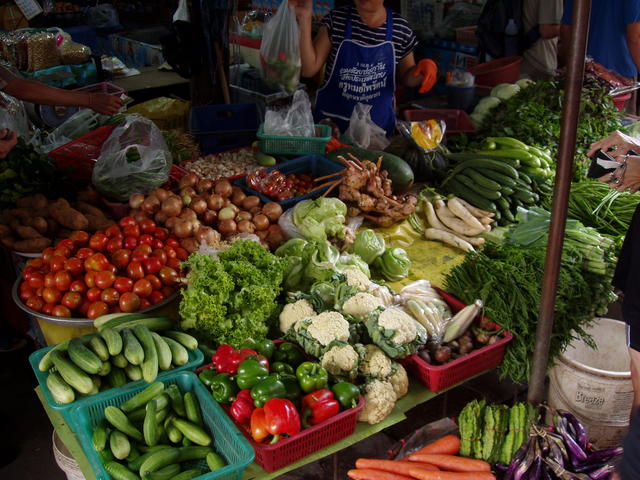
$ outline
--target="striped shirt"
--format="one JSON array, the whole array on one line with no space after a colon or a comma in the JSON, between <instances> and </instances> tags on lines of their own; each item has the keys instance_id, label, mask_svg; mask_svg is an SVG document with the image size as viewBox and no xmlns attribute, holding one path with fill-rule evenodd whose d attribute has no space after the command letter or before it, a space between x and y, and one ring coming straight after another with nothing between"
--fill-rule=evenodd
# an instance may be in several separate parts
<instances>
[{"instance_id":1,"label":"striped shirt","mask_svg":"<svg viewBox=\"0 0 640 480\"><path fill-rule=\"evenodd\" d=\"M325 70L327 77L332 70L339 46L344 39L349 9L347 6L333 10L322 19L321 23L327 26L331 45L331 49L326 64ZM407 21L397 13L393 12L393 42L395 49L396 64L403 58L414 50L417 44L417 40ZM366 25L361 19L356 8L352 7L351 11L352 31L352 40L367 45L374 45L386 41L387 21L377 28L372 28Z\"/></svg>"}]
</instances>

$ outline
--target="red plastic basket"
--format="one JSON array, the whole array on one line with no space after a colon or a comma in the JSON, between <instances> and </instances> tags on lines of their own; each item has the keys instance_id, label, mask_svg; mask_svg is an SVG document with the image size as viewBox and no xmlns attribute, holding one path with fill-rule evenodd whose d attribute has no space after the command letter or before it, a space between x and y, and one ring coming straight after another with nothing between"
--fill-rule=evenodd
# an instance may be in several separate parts
<instances>
[{"instance_id":1,"label":"red plastic basket","mask_svg":"<svg viewBox=\"0 0 640 480\"><path fill-rule=\"evenodd\" d=\"M513 83L517 81L520 74L520 68L523 58L518 56L501 58L480 64L470 68L467 70L475 76L476 85L488 86L492 87L502 83Z\"/></svg>"},{"instance_id":2,"label":"red plastic basket","mask_svg":"<svg viewBox=\"0 0 640 480\"><path fill-rule=\"evenodd\" d=\"M476 132L476 128L470 118L465 111L453 109L417 109L413 110L404 110L404 117L406 121L423 121L432 119L445 121L446 127L445 136L449 136L457 134L472 134Z\"/></svg>"},{"instance_id":3,"label":"red plastic basket","mask_svg":"<svg viewBox=\"0 0 640 480\"><path fill-rule=\"evenodd\" d=\"M628 93L612 97L612 100L615 106L618 110L619 111L624 111L626 104L626 103L632 96L632 92L628 92Z\"/></svg>"},{"instance_id":4,"label":"red plastic basket","mask_svg":"<svg viewBox=\"0 0 640 480\"><path fill-rule=\"evenodd\" d=\"M115 125L105 125L81 137L51 151L49 154L54 160L56 167L64 172L68 177L83 180L90 181L93 167L95 162L99 156L103 144L111 134L116 127Z\"/></svg>"},{"instance_id":5,"label":"red plastic basket","mask_svg":"<svg viewBox=\"0 0 640 480\"><path fill-rule=\"evenodd\" d=\"M93 93L99 93L115 95L120 95L127 92L125 90L111 83L107 82L102 82L94 84L75 89L77 91Z\"/></svg>"},{"instance_id":6,"label":"red plastic basket","mask_svg":"<svg viewBox=\"0 0 640 480\"><path fill-rule=\"evenodd\" d=\"M507 345L512 339L512 334L504 331L504 336L493 344L481 348L443 365L430 365L415 354L400 361L404 367L425 386L431 391L436 393L453 386L471 377L488 370L500 364L504 356ZM454 314L463 308L465 304L453 296L439 289L435 288L440 295L449 305ZM485 328L499 329L500 327L486 317L482 317L479 322Z\"/></svg>"}]
</instances>

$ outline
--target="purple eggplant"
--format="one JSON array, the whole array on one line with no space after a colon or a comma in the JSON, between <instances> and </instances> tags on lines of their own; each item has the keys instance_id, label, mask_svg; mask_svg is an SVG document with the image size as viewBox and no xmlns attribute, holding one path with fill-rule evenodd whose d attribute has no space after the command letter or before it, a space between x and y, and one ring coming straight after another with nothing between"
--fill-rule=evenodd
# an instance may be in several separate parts
<instances>
[{"instance_id":1,"label":"purple eggplant","mask_svg":"<svg viewBox=\"0 0 640 480\"><path fill-rule=\"evenodd\" d=\"M539 458L536 455L537 445L537 437L530 437L525 458L518 464L514 472L513 476L513 480L523 480L526 478L525 475L529 470L536 458Z\"/></svg>"},{"instance_id":2,"label":"purple eggplant","mask_svg":"<svg viewBox=\"0 0 640 480\"><path fill-rule=\"evenodd\" d=\"M503 472L505 472L508 470L509 466L501 464L502 463L496 463L495 466L497 469Z\"/></svg>"},{"instance_id":3,"label":"purple eggplant","mask_svg":"<svg viewBox=\"0 0 640 480\"><path fill-rule=\"evenodd\" d=\"M585 463L581 465L574 468L573 470L577 473L588 473L594 471L607 465L609 463L607 462L602 462L600 463Z\"/></svg>"},{"instance_id":4,"label":"purple eggplant","mask_svg":"<svg viewBox=\"0 0 640 480\"><path fill-rule=\"evenodd\" d=\"M504 480L513 480L515 472L518 467L527 455L528 449L533 437L530 437L515 453L505 475Z\"/></svg>"},{"instance_id":5,"label":"purple eggplant","mask_svg":"<svg viewBox=\"0 0 640 480\"><path fill-rule=\"evenodd\" d=\"M554 446L554 450L557 449L560 453L560 458L555 458L558 463L563 464L569 462L569 456L565 445L563 440L561 436L556 434L551 433L547 433L547 437L550 443Z\"/></svg>"},{"instance_id":6,"label":"purple eggplant","mask_svg":"<svg viewBox=\"0 0 640 480\"><path fill-rule=\"evenodd\" d=\"M585 452L571 435L568 433L567 426L568 421L563 417L559 417L555 426L557 431L562 437L567 447L572 465L577 466L581 464L586 460L587 456Z\"/></svg>"},{"instance_id":7,"label":"purple eggplant","mask_svg":"<svg viewBox=\"0 0 640 480\"><path fill-rule=\"evenodd\" d=\"M588 455L586 461L584 462L588 464L597 463L610 460L610 459L623 453L623 447L616 447L618 448L607 449L603 449L595 451Z\"/></svg>"},{"instance_id":8,"label":"purple eggplant","mask_svg":"<svg viewBox=\"0 0 640 480\"><path fill-rule=\"evenodd\" d=\"M541 480L553 480L552 472L551 471L548 465L543 461L542 469L541 474Z\"/></svg>"},{"instance_id":9,"label":"purple eggplant","mask_svg":"<svg viewBox=\"0 0 640 480\"><path fill-rule=\"evenodd\" d=\"M581 473L577 473L566 470L563 466L559 464L552 459L548 458L545 458L544 461L550 468L554 476L559 479L564 480L591 480L591 476Z\"/></svg>"},{"instance_id":10,"label":"purple eggplant","mask_svg":"<svg viewBox=\"0 0 640 480\"><path fill-rule=\"evenodd\" d=\"M568 425L573 432L572 435L578 445L585 451L587 445L588 439L586 431L584 427L578 419L571 413L567 411L562 410L557 412L567 421Z\"/></svg>"},{"instance_id":11,"label":"purple eggplant","mask_svg":"<svg viewBox=\"0 0 640 480\"><path fill-rule=\"evenodd\" d=\"M615 469L614 465L610 464L607 464L596 470L588 474L591 480L603 480L608 479Z\"/></svg>"},{"instance_id":12,"label":"purple eggplant","mask_svg":"<svg viewBox=\"0 0 640 480\"><path fill-rule=\"evenodd\" d=\"M538 480L541 478L542 466L543 464L542 457L537 457L532 465L529 470L526 478L529 480Z\"/></svg>"}]
</instances>

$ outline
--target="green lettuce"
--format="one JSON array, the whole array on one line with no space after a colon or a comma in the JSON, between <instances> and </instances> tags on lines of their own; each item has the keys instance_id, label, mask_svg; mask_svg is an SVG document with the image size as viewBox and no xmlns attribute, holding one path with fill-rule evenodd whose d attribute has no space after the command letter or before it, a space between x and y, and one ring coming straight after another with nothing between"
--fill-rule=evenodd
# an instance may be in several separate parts
<instances>
[{"instance_id":1,"label":"green lettuce","mask_svg":"<svg viewBox=\"0 0 640 480\"><path fill-rule=\"evenodd\" d=\"M374 264L377 269L386 280L392 282L398 281L405 277L409 274L410 261L406 251L401 248L388 248L381 256L377 258Z\"/></svg>"},{"instance_id":2,"label":"green lettuce","mask_svg":"<svg viewBox=\"0 0 640 480\"><path fill-rule=\"evenodd\" d=\"M360 257L369 265L373 263L375 259L384 253L386 247L384 238L373 230L371 229L366 229L361 231L357 234L351 250Z\"/></svg>"},{"instance_id":3,"label":"green lettuce","mask_svg":"<svg viewBox=\"0 0 640 480\"><path fill-rule=\"evenodd\" d=\"M314 200L303 200L296 205L293 210L293 219L294 223L298 229L307 240L316 241L325 241L329 238L343 239L345 234L345 225L347 211L347 207L343 202L336 198L327 198L321 197Z\"/></svg>"}]
</instances>

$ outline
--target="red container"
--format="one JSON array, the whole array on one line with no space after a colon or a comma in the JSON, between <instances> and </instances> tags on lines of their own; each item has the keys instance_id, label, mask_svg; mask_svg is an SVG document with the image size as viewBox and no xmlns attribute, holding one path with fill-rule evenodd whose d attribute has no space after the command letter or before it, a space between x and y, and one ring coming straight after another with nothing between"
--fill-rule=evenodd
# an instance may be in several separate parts
<instances>
[{"instance_id":1,"label":"red container","mask_svg":"<svg viewBox=\"0 0 640 480\"><path fill-rule=\"evenodd\" d=\"M99 156L103 144L111 134L116 127L115 125L105 125L81 137L55 149L49 153L58 169L63 170L68 177L83 180L90 181L93 167L95 162Z\"/></svg>"},{"instance_id":2,"label":"red container","mask_svg":"<svg viewBox=\"0 0 640 480\"><path fill-rule=\"evenodd\" d=\"M626 103L632 96L632 92L628 92L628 93L612 97L612 100L615 106L618 110L619 111L624 111Z\"/></svg>"},{"instance_id":3,"label":"red container","mask_svg":"<svg viewBox=\"0 0 640 480\"><path fill-rule=\"evenodd\" d=\"M404 110L404 117L406 121L423 121L431 119L440 120L444 121L446 125L446 129L445 136L449 136L457 134L472 134L476 132L476 128L470 118L465 111L452 109L418 109L414 110Z\"/></svg>"},{"instance_id":4,"label":"red container","mask_svg":"<svg viewBox=\"0 0 640 480\"><path fill-rule=\"evenodd\" d=\"M475 76L476 85L492 87L502 83L513 83L517 81L520 74L520 68L523 58L518 56L497 59L474 66L467 70Z\"/></svg>"},{"instance_id":5,"label":"red container","mask_svg":"<svg viewBox=\"0 0 640 480\"><path fill-rule=\"evenodd\" d=\"M507 345L512 339L512 333L504 332L503 337L491 345L485 346L459 358L443 365L432 365L426 362L416 354L410 356L400 361L404 367L415 377L432 392L436 393L451 387L469 378L486 371L500 364L504 356ZM455 297L439 289L435 288L443 299L448 303L453 313L460 311L466 305ZM501 328L484 316L479 321L483 328L494 329Z\"/></svg>"},{"instance_id":6,"label":"red container","mask_svg":"<svg viewBox=\"0 0 640 480\"><path fill-rule=\"evenodd\" d=\"M75 89L75 91L94 93L100 93L114 95L120 95L126 93L125 90L111 83L107 82L102 82Z\"/></svg>"}]
</instances>

